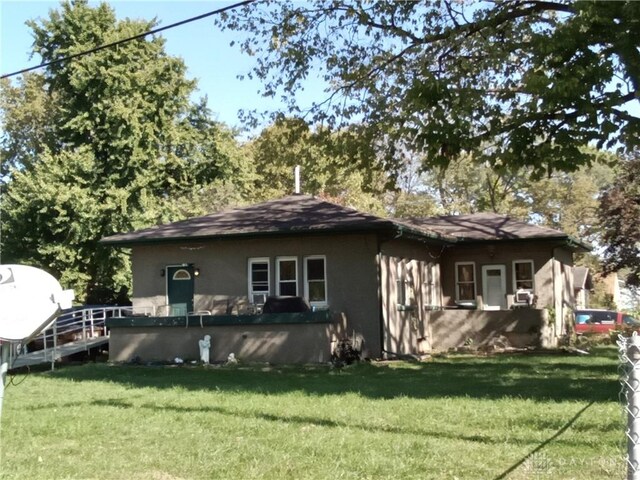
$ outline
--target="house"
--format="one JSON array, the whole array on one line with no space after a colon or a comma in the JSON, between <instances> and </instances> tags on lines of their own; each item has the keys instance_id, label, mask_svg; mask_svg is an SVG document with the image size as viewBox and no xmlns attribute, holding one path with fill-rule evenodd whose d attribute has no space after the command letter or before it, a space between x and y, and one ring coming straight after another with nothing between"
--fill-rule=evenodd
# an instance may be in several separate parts
<instances>
[{"instance_id":1,"label":"house","mask_svg":"<svg viewBox=\"0 0 640 480\"><path fill-rule=\"evenodd\" d=\"M206 334L211 335L213 360L223 360L231 352L244 359L278 362L325 362L331 357L332 345L344 335L355 340L365 356L377 358L386 355L424 353L433 349L446 349L473 340L478 346L502 334L516 345L540 341L541 334L549 344L564 332L564 315L574 304L572 253L589 247L563 233L493 214L482 214L407 220L385 219L305 195L294 195L263 203L104 238L101 243L131 249L133 280L132 302L136 316L111 321L110 355L113 360L127 360L134 356L148 359L197 358L197 340ZM289 314L256 314L267 296L305 296L314 312Z\"/></svg>"},{"instance_id":2,"label":"house","mask_svg":"<svg viewBox=\"0 0 640 480\"><path fill-rule=\"evenodd\" d=\"M576 310L588 308L589 306L589 294L594 288L592 276L589 268L576 266L578 267L574 267L574 282L575 308Z\"/></svg>"},{"instance_id":3,"label":"house","mask_svg":"<svg viewBox=\"0 0 640 480\"><path fill-rule=\"evenodd\" d=\"M619 279L618 281L619 297L619 301L615 304L621 309L627 311L640 311L640 288L629 285L624 279Z\"/></svg>"},{"instance_id":4,"label":"house","mask_svg":"<svg viewBox=\"0 0 640 480\"><path fill-rule=\"evenodd\" d=\"M628 285L626 281L618 275L618 272L613 272L606 274L598 275L597 279L603 287L604 292L608 297L615 308L624 311L636 311L640 310L640 299L638 287Z\"/></svg>"}]
</instances>

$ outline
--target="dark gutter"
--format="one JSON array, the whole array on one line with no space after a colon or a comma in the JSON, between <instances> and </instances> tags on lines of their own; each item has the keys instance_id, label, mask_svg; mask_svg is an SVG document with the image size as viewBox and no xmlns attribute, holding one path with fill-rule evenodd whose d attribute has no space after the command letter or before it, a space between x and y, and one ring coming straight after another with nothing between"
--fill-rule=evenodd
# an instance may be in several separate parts
<instances>
[{"instance_id":1,"label":"dark gutter","mask_svg":"<svg viewBox=\"0 0 640 480\"><path fill-rule=\"evenodd\" d=\"M585 242L584 242L577 238L572 236L567 236L567 238L566 242L568 247L577 250L578 248L582 249L587 252L593 251L593 247L589 244Z\"/></svg>"},{"instance_id":2,"label":"dark gutter","mask_svg":"<svg viewBox=\"0 0 640 480\"><path fill-rule=\"evenodd\" d=\"M382 287L381 262L381 240L379 236L376 237L377 243L377 263L376 267L377 277L377 293L378 297L379 319L379 332L380 350L379 354L381 359L385 349L384 340L384 329L385 317L383 308Z\"/></svg>"},{"instance_id":3,"label":"dark gutter","mask_svg":"<svg viewBox=\"0 0 640 480\"><path fill-rule=\"evenodd\" d=\"M457 243L457 238L431 231L418 229L398 222L394 222L398 234L397 238L404 237L413 240L422 240L426 239L443 244Z\"/></svg>"},{"instance_id":4,"label":"dark gutter","mask_svg":"<svg viewBox=\"0 0 640 480\"><path fill-rule=\"evenodd\" d=\"M565 246L571 249L582 249L586 251L591 251L592 247L586 243L582 242L574 237L566 236L559 236L555 237L551 236L540 236L536 237L512 238L475 239L466 237L457 237L457 240L453 243L457 246L496 243L518 243L535 241L558 242L560 246Z\"/></svg>"}]
</instances>

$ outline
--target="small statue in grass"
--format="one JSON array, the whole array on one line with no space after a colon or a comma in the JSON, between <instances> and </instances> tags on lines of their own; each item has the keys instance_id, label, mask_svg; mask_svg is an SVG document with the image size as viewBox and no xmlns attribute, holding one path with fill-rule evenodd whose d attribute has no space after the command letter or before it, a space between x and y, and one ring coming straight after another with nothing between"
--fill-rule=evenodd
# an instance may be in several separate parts
<instances>
[{"instance_id":1,"label":"small statue in grass","mask_svg":"<svg viewBox=\"0 0 640 480\"><path fill-rule=\"evenodd\" d=\"M238 363L238 361L234 353L230 353L225 364L227 366L233 365L237 365Z\"/></svg>"},{"instance_id":2,"label":"small statue in grass","mask_svg":"<svg viewBox=\"0 0 640 480\"><path fill-rule=\"evenodd\" d=\"M203 339L200 339L199 342L200 360L205 364L210 364L210 357L211 339L210 335L205 335Z\"/></svg>"}]
</instances>

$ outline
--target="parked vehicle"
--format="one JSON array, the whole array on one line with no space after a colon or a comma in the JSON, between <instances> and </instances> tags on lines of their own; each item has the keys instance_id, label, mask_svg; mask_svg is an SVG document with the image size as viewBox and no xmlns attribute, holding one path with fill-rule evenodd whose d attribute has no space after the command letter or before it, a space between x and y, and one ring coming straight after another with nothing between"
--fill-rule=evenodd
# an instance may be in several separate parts
<instances>
[{"instance_id":1,"label":"parked vehicle","mask_svg":"<svg viewBox=\"0 0 640 480\"><path fill-rule=\"evenodd\" d=\"M608 310L588 309L590 310L578 310L574 312L575 324L575 333L580 334L591 333L595 334L602 333L607 333L616 328L620 328L624 326L633 327L640 327L640 321L627 313Z\"/></svg>"}]
</instances>

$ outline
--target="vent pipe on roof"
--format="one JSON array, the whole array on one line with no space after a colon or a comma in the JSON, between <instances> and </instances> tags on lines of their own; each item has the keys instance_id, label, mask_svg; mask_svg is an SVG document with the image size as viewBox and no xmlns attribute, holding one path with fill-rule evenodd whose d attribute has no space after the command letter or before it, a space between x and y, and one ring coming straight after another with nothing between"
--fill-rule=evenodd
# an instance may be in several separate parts
<instances>
[{"instance_id":1,"label":"vent pipe on roof","mask_svg":"<svg viewBox=\"0 0 640 480\"><path fill-rule=\"evenodd\" d=\"M300 165L296 165L294 169L294 183L295 181L294 192L296 194L300 194Z\"/></svg>"}]
</instances>

